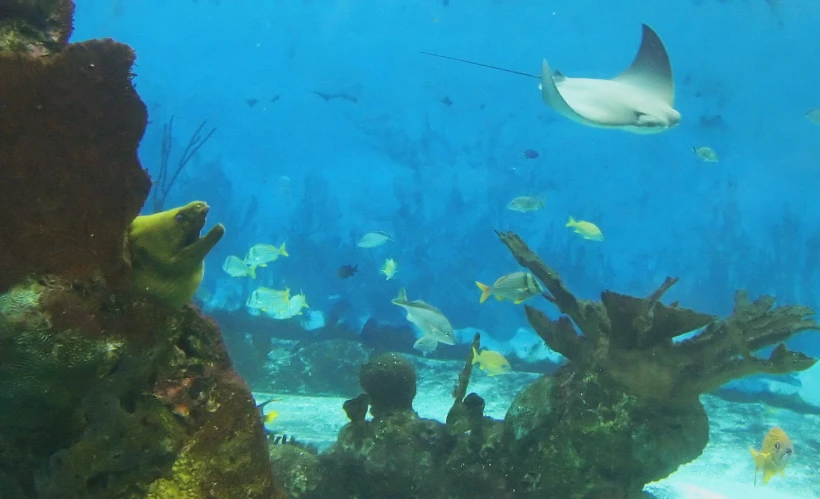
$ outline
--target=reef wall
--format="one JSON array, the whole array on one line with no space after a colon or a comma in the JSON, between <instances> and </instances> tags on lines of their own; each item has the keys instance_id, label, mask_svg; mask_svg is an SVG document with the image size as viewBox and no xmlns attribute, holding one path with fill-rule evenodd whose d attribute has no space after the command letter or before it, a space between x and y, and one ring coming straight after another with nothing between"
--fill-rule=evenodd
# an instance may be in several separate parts
<instances>
[{"instance_id":1,"label":"reef wall","mask_svg":"<svg viewBox=\"0 0 820 499\"><path fill-rule=\"evenodd\" d=\"M137 159L137 149L146 125L146 110L132 85L134 53L128 46L107 39L67 45L74 5L68 0L0 0L0 311L0 408L0 471L0 494L4 499L51 498L284 498L272 475L263 427L249 389L233 370L217 326L188 304L180 310L131 289L131 256L127 239L128 229L148 195L151 181Z\"/></svg>"}]
</instances>

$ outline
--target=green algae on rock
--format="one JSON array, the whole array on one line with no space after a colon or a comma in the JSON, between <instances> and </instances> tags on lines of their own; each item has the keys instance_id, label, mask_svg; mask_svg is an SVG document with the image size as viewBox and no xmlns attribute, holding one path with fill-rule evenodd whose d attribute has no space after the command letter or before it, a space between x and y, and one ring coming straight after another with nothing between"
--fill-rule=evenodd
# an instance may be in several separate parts
<instances>
[{"instance_id":1,"label":"green algae on rock","mask_svg":"<svg viewBox=\"0 0 820 499\"><path fill-rule=\"evenodd\" d=\"M669 277L659 289L643 299L605 291L600 302L577 299L564 285L558 273L543 263L515 233L497 233L518 262L542 281L548 292L545 296L565 315L554 321L532 306L524 306L529 322L550 348L564 355L570 362L558 370L553 380L541 379L521 393L505 419L510 444L510 485L523 497L540 497L546 494L567 498L639 496L646 483L666 477L682 465L700 456L708 441L708 420L698 396L732 379L756 373L783 373L810 368L817 360L789 350L781 342L800 332L819 329L810 308L798 306L774 307L774 298L764 297L751 304L742 291L737 294L734 315L722 320L707 314L660 303L662 294L678 281ZM769 359L756 358L752 353L777 343ZM676 337L703 328L702 332L689 340L674 342Z\"/></svg>"}]
</instances>

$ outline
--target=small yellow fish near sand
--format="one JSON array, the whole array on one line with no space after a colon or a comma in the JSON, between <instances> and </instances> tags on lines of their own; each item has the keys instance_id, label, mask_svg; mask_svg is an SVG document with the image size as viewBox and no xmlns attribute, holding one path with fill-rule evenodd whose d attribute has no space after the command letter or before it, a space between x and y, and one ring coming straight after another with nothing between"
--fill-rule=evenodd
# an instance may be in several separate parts
<instances>
[{"instance_id":1,"label":"small yellow fish near sand","mask_svg":"<svg viewBox=\"0 0 820 499\"><path fill-rule=\"evenodd\" d=\"M521 196L515 198L508 203L507 208L510 210L525 213L533 211L536 211L545 207L545 200L543 197L525 196Z\"/></svg>"},{"instance_id":2,"label":"small yellow fish near sand","mask_svg":"<svg viewBox=\"0 0 820 499\"><path fill-rule=\"evenodd\" d=\"M362 248L372 248L380 246L384 244L389 241L393 241L393 237L385 232L379 231L375 231L365 234L356 245Z\"/></svg>"},{"instance_id":3,"label":"small yellow fish near sand","mask_svg":"<svg viewBox=\"0 0 820 499\"><path fill-rule=\"evenodd\" d=\"M718 154L710 147L706 146L701 146L699 147L693 147L692 150L694 154L704 162L713 163L717 163L719 160Z\"/></svg>"},{"instance_id":4,"label":"small yellow fish near sand","mask_svg":"<svg viewBox=\"0 0 820 499\"><path fill-rule=\"evenodd\" d=\"M757 452L754 448L750 448L755 464L755 475L754 484L756 485L757 476L759 472L762 472L764 486L774 475L779 474L785 477L784 470L794 454L793 443L784 431L778 427L773 427L765 436L762 443L761 449Z\"/></svg>"},{"instance_id":5,"label":"small yellow fish near sand","mask_svg":"<svg viewBox=\"0 0 820 499\"><path fill-rule=\"evenodd\" d=\"M476 280L476 284L481 291L480 303L484 303L490 295L494 296L499 301L508 300L518 304L533 296L541 294L544 290L540 283L529 272L516 272L503 276L496 280L492 286L488 286Z\"/></svg>"},{"instance_id":6,"label":"small yellow fish near sand","mask_svg":"<svg viewBox=\"0 0 820 499\"><path fill-rule=\"evenodd\" d=\"M280 256L289 257L289 255L286 250L284 241L278 248L273 245L267 244L257 244L250 248L244 260L244 263L249 266L258 267L266 267L266 264L277 260Z\"/></svg>"},{"instance_id":7,"label":"small yellow fish near sand","mask_svg":"<svg viewBox=\"0 0 820 499\"><path fill-rule=\"evenodd\" d=\"M511 372L512 368L506 358L498 352L488 350L484 350L479 354L474 347L472 350L473 354L472 364L478 363L481 370L483 370L490 376L505 374Z\"/></svg>"},{"instance_id":8,"label":"small yellow fish near sand","mask_svg":"<svg viewBox=\"0 0 820 499\"><path fill-rule=\"evenodd\" d=\"M398 266L394 259L388 258L380 270L380 272L386 276L386 280L391 280L398 271L397 266Z\"/></svg>"},{"instance_id":9,"label":"small yellow fish near sand","mask_svg":"<svg viewBox=\"0 0 820 499\"><path fill-rule=\"evenodd\" d=\"M248 266L243 260L236 256L230 255L225 261L222 267L225 272L232 277L244 277L249 276L255 280L255 274L256 266Z\"/></svg>"},{"instance_id":10,"label":"small yellow fish near sand","mask_svg":"<svg viewBox=\"0 0 820 499\"><path fill-rule=\"evenodd\" d=\"M600 229L593 223L586 221L577 221L572 217L570 216L568 221L565 226L573 228L575 233L581 235L584 239L596 241L603 241L604 237Z\"/></svg>"}]
</instances>

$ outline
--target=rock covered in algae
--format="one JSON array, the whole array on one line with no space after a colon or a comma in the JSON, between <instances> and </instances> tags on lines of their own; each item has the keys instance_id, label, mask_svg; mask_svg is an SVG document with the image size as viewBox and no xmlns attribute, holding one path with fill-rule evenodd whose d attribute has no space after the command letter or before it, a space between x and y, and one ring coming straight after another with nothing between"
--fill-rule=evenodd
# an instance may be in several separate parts
<instances>
[{"instance_id":1,"label":"rock covered in algae","mask_svg":"<svg viewBox=\"0 0 820 499\"><path fill-rule=\"evenodd\" d=\"M0 51L21 53L33 56L39 56L48 55L59 51L66 45L73 28L72 23L74 5L71 0L1 0L0 5Z\"/></svg>"},{"instance_id":2,"label":"rock covered in algae","mask_svg":"<svg viewBox=\"0 0 820 499\"><path fill-rule=\"evenodd\" d=\"M204 226L209 209L207 202L194 201L184 206L157 213L137 217L131 224L128 233L128 246L131 256L133 288L139 292L149 294L162 303L174 308L180 308L191 301L201 282L204 272L204 257L219 241L226 231L221 224L215 225L203 238L199 235Z\"/></svg>"},{"instance_id":3,"label":"rock covered in algae","mask_svg":"<svg viewBox=\"0 0 820 499\"><path fill-rule=\"evenodd\" d=\"M361 367L359 378L361 387L370 398L371 407L370 412L375 417L398 411L412 410L412 402L416 394L416 373L413 364L406 358L399 354L391 352L375 356Z\"/></svg>"},{"instance_id":4,"label":"rock covered in algae","mask_svg":"<svg viewBox=\"0 0 820 499\"><path fill-rule=\"evenodd\" d=\"M0 412L0 495L5 499L74 499L208 497L282 498L285 494L273 480L261 421L248 389L233 370L217 327L190 306L178 311L131 292L131 268L125 252L126 231L147 197L151 182L137 161L137 148L146 124L145 108L131 85L133 50L109 39L69 45L47 58L0 51L0 214L0 336L0 404L11 409ZM13 0L0 3L2 22L30 23L28 7L37 6L43 22L49 21L53 5L72 5L68 2ZM56 30L49 33L64 44L69 30Z\"/></svg>"}]
</instances>

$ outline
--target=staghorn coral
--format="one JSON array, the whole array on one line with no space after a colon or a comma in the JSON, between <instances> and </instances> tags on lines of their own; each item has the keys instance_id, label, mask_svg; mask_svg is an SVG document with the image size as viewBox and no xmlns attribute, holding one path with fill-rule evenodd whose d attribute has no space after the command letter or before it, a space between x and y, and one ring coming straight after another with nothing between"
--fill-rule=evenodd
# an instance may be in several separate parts
<instances>
[{"instance_id":1,"label":"staghorn coral","mask_svg":"<svg viewBox=\"0 0 820 499\"><path fill-rule=\"evenodd\" d=\"M548 345L571 361L557 372L554 379L543 378L520 393L504 420L510 445L510 484L524 497L539 497L547 493L569 498L638 496L644 484L667 476L680 465L698 457L708 441L708 419L697 396L737 377L758 373L783 373L810 368L817 360L789 350L781 342L800 332L819 328L808 307L794 306L774 307L774 298L764 297L750 303L744 292L737 292L733 316L723 319L659 302L663 294L678 281L671 277L645 299L604 291L599 302L577 299L563 283L558 273L543 263L515 233L496 233L516 259L544 283L547 290L543 295L565 315L554 321L533 306L524 306L529 322ZM777 343L768 359L757 357L752 353ZM676 337L703 328L702 332L685 341L673 342Z\"/></svg>"}]
</instances>

